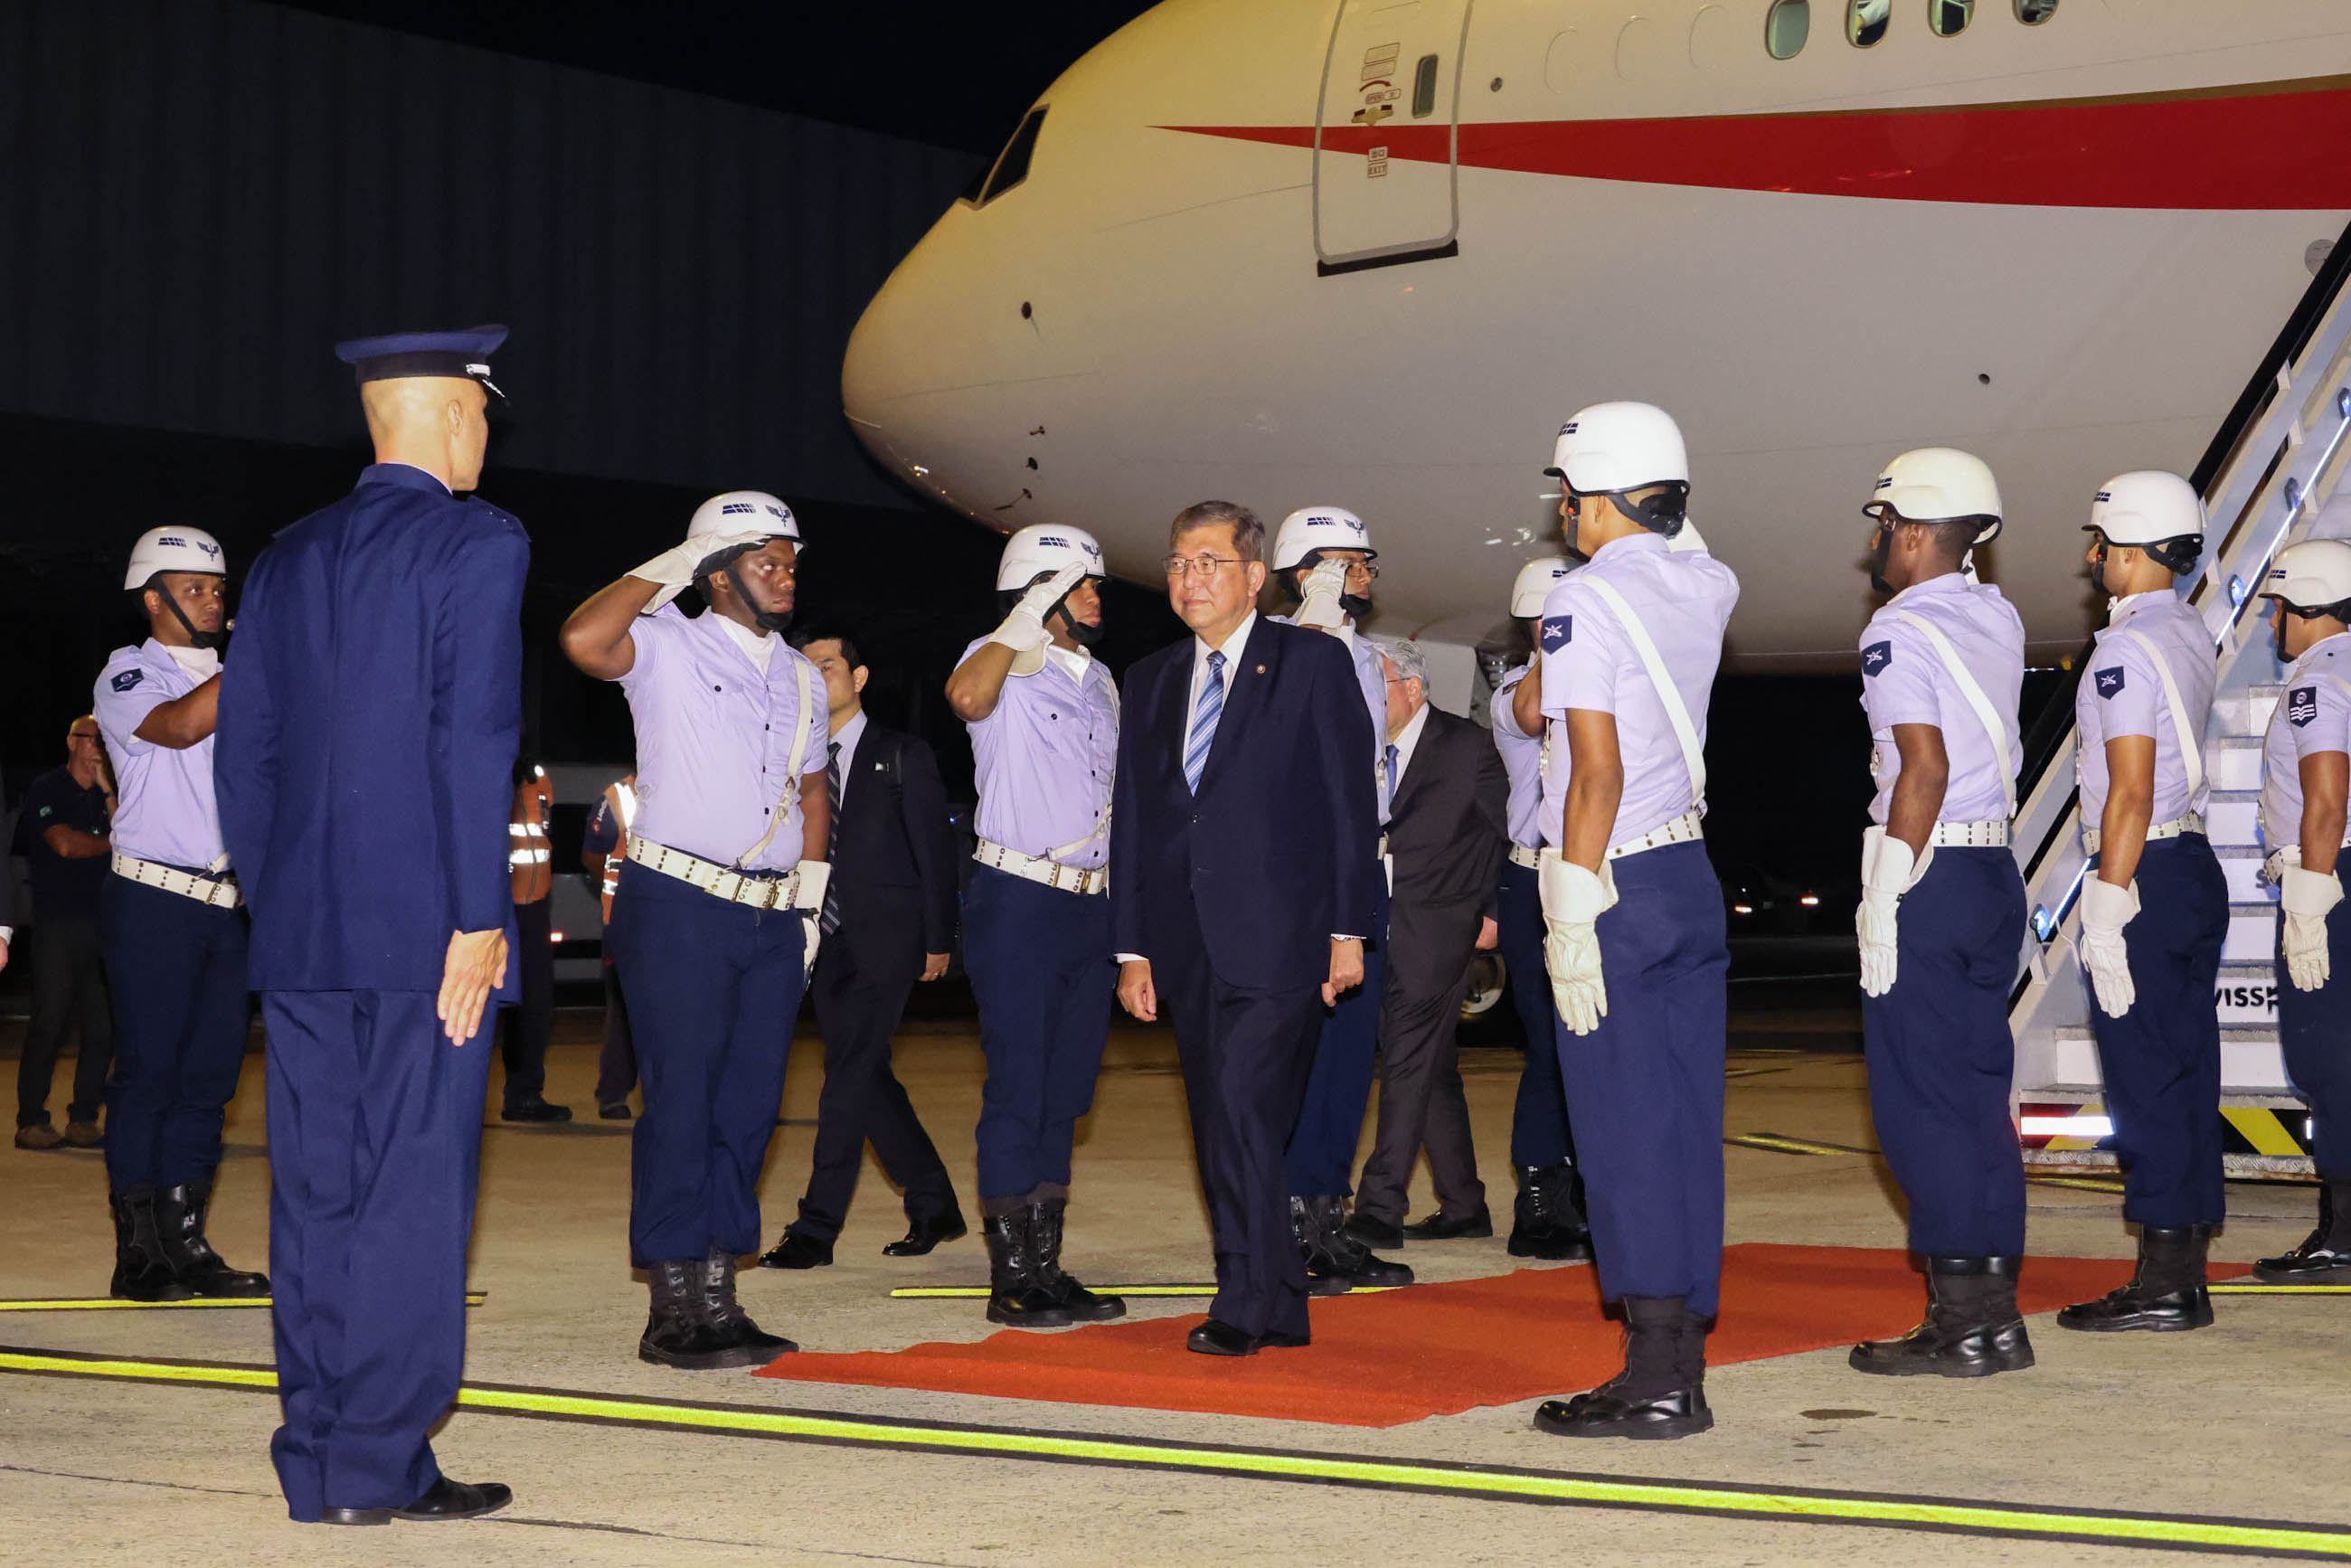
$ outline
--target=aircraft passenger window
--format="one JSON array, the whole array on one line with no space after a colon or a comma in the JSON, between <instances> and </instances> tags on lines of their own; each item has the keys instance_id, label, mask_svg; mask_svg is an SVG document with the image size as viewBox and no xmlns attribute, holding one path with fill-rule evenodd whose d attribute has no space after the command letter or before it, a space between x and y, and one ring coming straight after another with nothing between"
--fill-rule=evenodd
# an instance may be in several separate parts
<instances>
[{"instance_id":1,"label":"aircraft passenger window","mask_svg":"<svg viewBox=\"0 0 2351 1568\"><path fill-rule=\"evenodd\" d=\"M1866 48L1876 46L1884 37L1890 23L1893 0L1848 0L1847 38L1855 47Z\"/></svg>"},{"instance_id":2,"label":"aircraft passenger window","mask_svg":"<svg viewBox=\"0 0 2351 1568\"><path fill-rule=\"evenodd\" d=\"M2057 11L2059 0L2014 0L2014 9L2018 20L2027 25L2038 25L2049 19Z\"/></svg>"},{"instance_id":3,"label":"aircraft passenger window","mask_svg":"<svg viewBox=\"0 0 2351 1568\"><path fill-rule=\"evenodd\" d=\"M1808 39L1810 17L1809 0L1775 0L1767 16L1766 40L1768 52L1775 59L1791 59L1801 52Z\"/></svg>"},{"instance_id":4,"label":"aircraft passenger window","mask_svg":"<svg viewBox=\"0 0 2351 1568\"><path fill-rule=\"evenodd\" d=\"M1929 19L1931 31L1938 37L1951 37L1962 32L1971 20L1975 0L1928 0Z\"/></svg>"},{"instance_id":5,"label":"aircraft passenger window","mask_svg":"<svg viewBox=\"0 0 2351 1568\"><path fill-rule=\"evenodd\" d=\"M985 205L1024 181L1028 174L1046 109L1039 108L1029 113L1012 136L987 183L981 203Z\"/></svg>"},{"instance_id":6,"label":"aircraft passenger window","mask_svg":"<svg viewBox=\"0 0 2351 1568\"><path fill-rule=\"evenodd\" d=\"M1416 66L1413 93L1411 113L1414 118L1425 118L1433 111L1437 97L1438 56L1432 54L1421 57Z\"/></svg>"}]
</instances>

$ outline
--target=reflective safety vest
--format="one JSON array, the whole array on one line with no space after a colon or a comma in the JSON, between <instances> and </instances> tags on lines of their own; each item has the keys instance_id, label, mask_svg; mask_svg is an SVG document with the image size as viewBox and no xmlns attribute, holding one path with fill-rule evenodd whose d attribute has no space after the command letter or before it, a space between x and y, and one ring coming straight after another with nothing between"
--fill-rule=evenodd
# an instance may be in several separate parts
<instances>
[{"instance_id":1,"label":"reflective safety vest","mask_svg":"<svg viewBox=\"0 0 2351 1568\"><path fill-rule=\"evenodd\" d=\"M517 904L535 903L549 897L551 892L551 843L548 831L549 815L553 805L551 786L542 774L517 787L509 822L509 857L512 901Z\"/></svg>"},{"instance_id":2,"label":"reflective safety vest","mask_svg":"<svg viewBox=\"0 0 2351 1568\"><path fill-rule=\"evenodd\" d=\"M637 806L637 799L632 773L610 786L604 793L606 808L619 830L615 845L606 859L601 890L602 919L609 924L621 866L626 860L630 839L630 831Z\"/></svg>"}]
</instances>

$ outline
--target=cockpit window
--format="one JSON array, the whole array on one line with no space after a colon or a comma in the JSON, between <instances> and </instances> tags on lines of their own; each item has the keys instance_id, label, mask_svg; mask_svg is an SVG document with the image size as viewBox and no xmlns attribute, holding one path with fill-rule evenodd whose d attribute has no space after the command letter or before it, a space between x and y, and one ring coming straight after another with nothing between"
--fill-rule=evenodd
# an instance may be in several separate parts
<instances>
[{"instance_id":1,"label":"cockpit window","mask_svg":"<svg viewBox=\"0 0 2351 1568\"><path fill-rule=\"evenodd\" d=\"M1028 174L1046 110L1041 107L1031 110L1013 134L987 183L979 204L985 205L1023 182Z\"/></svg>"},{"instance_id":2,"label":"cockpit window","mask_svg":"<svg viewBox=\"0 0 2351 1568\"><path fill-rule=\"evenodd\" d=\"M1938 37L1956 36L1966 28L1972 17L1976 0L1928 0L1930 30Z\"/></svg>"},{"instance_id":3,"label":"cockpit window","mask_svg":"<svg viewBox=\"0 0 2351 1568\"><path fill-rule=\"evenodd\" d=\"M1883 38L1890 23L1893 0L1848 0L1847 31L1849 42L1858 47L1872 47Z\"/></svg>"},{"instance_id":4,"label":"cockpit window","mask_svg":"<svg viewBox=\"0 0 2351 1568\"><path fill-rule=\"evenodd\" d=\"M2058 7L2059 0L2014 0L2014 8L2018 20L2027 25L2040 25L2054 15Z\"/></svg>"},{"instance_id":5,"label":"cockpit window","mask_svg":"<svg viewBox=\"0 0 2351 1568\"><path fill-rule=\"evenodd\" d=\"M1808 38L1810 19L1809 0L1775 0L1767 16L1766 40L1768 52L1775 59L1791 59L1802 51Z\"/></svg>"}]
</instances>

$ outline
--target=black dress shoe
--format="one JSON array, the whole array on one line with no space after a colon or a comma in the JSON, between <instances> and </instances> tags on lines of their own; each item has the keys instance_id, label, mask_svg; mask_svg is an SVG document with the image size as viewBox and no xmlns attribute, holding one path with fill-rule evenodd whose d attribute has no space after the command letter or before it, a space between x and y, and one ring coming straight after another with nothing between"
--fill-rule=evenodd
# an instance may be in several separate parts
<instances>
[{"instance_id":1,"label":"black dress shoe","mask_svg":"<svg viewBox=\"0 0 2351 1568\"><path fill-rule=\"evenodd\" d=\"M513 1500L510 1487L496 1482L460 1483L443 1476L425 1493L407 1507L390 1511L392 1517L406 1521L438 1521L476 1518L502 1509Z\"/></svg>"},{"instance_id":2,"label":"black dress shoe","mask_svg":"<svg viewBox=\"0 0 2351 1568\"><path fill-rule=\"evenodd\" d=\"M1257 1344L1262 1348L1302 1348L1311 1344L1311 1333L1293 1333L1279 1331L1270 1331L1258 1338Z\"/></svg>"},{"instance_id":3,"label":"black dress shoe","mask_svg":"<svg viewBox=\"0 0 2351 1568\"><path fill-rule=\"evenodd\" d=\"M329 1507L323 1509L319 1523L340 1526L373 1526L390 1524L393 1511L388 1508L340 1508Z\"/></svg>"},{"instance_id":4,"label":"black dress shoe","mask_svg":"<svg viewBox=\"0 0 2351 1568\"><path fill-rule=\"evenodd\" d=\"M1404 1236L1411 1240L1423 1241L1491 1238L1493 1231L1489 1210L1482 1204L1474 1213L1458 1219L1450 1218L1440 1212L1426 1219L1402 1227Z\"/></svg>"},{"instance_id":5,"label":"black dress shoe","mask_svg":"<svg viewBox=\"0 0 2351 1568\"><path fill-rule=\"evenodd\" d=\"M1219 1356L1238 1357L1257 1354L1260 1341L1234 1326L1211 1316L1189 1332L1186 1348L1193 1353Z\"/></svg>"},{"instance_id":6,"label":"black dress shoe","mask_svg":"<svg viewBox=\"0 0 2351 1568\"><path fill-rule=\"evenodd\" d=\"M1883 1375L1933 1375L1970 1378L2027 1369L2036 1364L2025 1325L2013 1312L2013 1260L1929 1257L1928 1262L1928 1312L1921 1323L1899 1338L1859 1343L1849 1353L1849 1364L1856 1371Z\"/></svg>"},{"instance_id":7,"label":"black dress shoe","mask_svg":"<svg viewBox=\"0 0 2351 1568\"><path fill-rule=\"evenodd\" d=\"M2324 1172L2318 1193L2318 1224L2298 1248L2280 1256L2258 1260L2253 1271L2257 1279L2271 1284L2351 1284L2351 1180Z\"/></svg>"},{"instance_id":8,"label":"black dress shoe","mask_svg":"<svg viewBox=\"0 0 2351 1568\"><path fill-rule=\"evenodd\" d=\"M1346 1229L1343 1200L1333 1196L1311 1199L1314 1218L1328 1267L1352 1287L1395 1288L1413 1284L1416 1276L1408 1266L1376 1257L1367 1245Z\"/></svg>"},{"instance_id":9,"label":"black dress shoe","mask_svg":"<svg viewBox=\"0 0 2351 1568\"><path fill-rule=\"evenodd\" d=\"M549 1103L543 1097L535 1095L527 1100L505 1105L501 1113L501 1121L512 1123L569 1123L573 1117L569 1106Z\"/></svg>"},{"instance_id":10,"label":"black dress shoe","mask_svg":"<svg viewBox=\"0 0 2351 1568\"><path fill-rule=\"evenodd\" d=\"M1344 1229L1347 1234L1366 1248L1390 1250L1401 1249L1405 1243L1405 1232L1401 1225L1358 1210L1346 1218Z\"/></svg>"},{"instance_id":11,"label":"black dress shoe","mask_svg":"<svg viewBox=\"0 0 2351 1568\"><path fill-rule=\"evenodd\" d=\"M632 1111L625 1101L607 1103L600 1104L598 1113L601 1120L625 1122L632 1119Z\"/></svg>"},{"instance_id":12,"label":"black dress shoe","mask_svg":"<svg viewBox=\"0 0 2351 1568\"><path fill-rule=\"evenodd\" d=\"M761 1268L789 1270L806 1270L831 1265L833 1261L834 1241L788 1229L776 1247L759 1257L758 1263Z\"/></svg>"},{"instance_id":13,"label":"black dress shoe","mask_svg":"<svg viewBox=\"0 0 2351 1568\"><path fill-rule=\"evenodd\" d=\"M1533 1421L1538 1429L1555 1435L1583 1437L1622 1437L1641 1440L1676 1439L1708 1430L1714 1423L1701 1387L1686 1387L1647 1398L1628 1398L1606 1385L1564 1401L1546 1401L1539 1407Z\"/></svg>"},{"instance_id":14,"label":"black dress shoe","mask_svg":"<svg viewBox=\"0 0 2351 1568\"><path fill-rule=\"evenodd\" d=\"M887 1257L917 1257L926 1255L942 1243L962 1239L968 1235L968 1225L958 1207L940 1214L911 1218L907 1235L900 1240L885 1245L882 1254Z\"/></svg>"}]
</instances>

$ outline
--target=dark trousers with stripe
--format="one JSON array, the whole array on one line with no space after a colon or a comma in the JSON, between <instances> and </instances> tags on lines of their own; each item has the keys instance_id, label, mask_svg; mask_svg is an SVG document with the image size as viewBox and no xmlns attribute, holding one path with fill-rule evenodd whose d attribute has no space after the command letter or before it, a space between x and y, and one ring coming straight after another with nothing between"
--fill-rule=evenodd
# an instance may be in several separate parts
<instances>
[{"instance_id":1,"label":"dark trousers with stripe","mask_svg":"<svg viewBox=\"0 0 2351 1568\"><path fill-rule=\"evenodd\" d=\"M218 907L110 874L101 893L101 923L116 1023L114 1059L108 1088L106 1164L110 1186L118 1191L145 1182L162 1187L209 1182L221 1161L225 1112L238 1085L248 1036L250 998L246 985L247 920L242 909Z\"/></svg>"},{"instance_id":2,"label":"dark trousers with stripe","mask_svg":"<svg viewBox=\"0 0 2351 1568\"><path fill-rule=\"evenodd\" d=\"M1722 1137L1727 1029L1727 936L1720 890L1702 842L1666 846L1612 862L1618 901L1597 923L1608 1010L1593 1032L1581 1037L1555 1024L1562 1078L1583 1172L1600 1280L1606 1297L1683 1297L1690 1312L1711 1318L1719 1305L1724 1207Z\"/></svg>"},{"instance_id":3,"label":"dark trousers with stripe","mask_svg":"<svg viewBox=\"0 0 2351 1568\"><path fill-rule=\"evenodd\" d=\"M1068 1187L1077 1124L1092 1106L1119 971L1113 954L1109 899L1053 888L988 867L974 866L964 908L965 961L980 1016L981 1042L987 1067L977 1134L978 1189L983 1202L1033 1197L1040 1186Z\"/></svg>"},{"instance_id":4,"label":"dark trousers with stripe","mask_svg":"<svg viewBox=\"0 0 2351 1568\"><path fill-rule=\"evenodd\" d=\"M2023 938L2026 899L2016 862L2007 848L1942 847L1898 909L1896 983L1885 996L1863 998L1864 1036L1870 1100L1877 1140L1907 1201L1909 1249L1922 1255L1971 1258L2022 1256L2025 1239L2025 1190L2020 1149L2010 1113L2014 1050L2008 1021L2008 998Z\"/></svg>"},{"instance_id":5,"label":"dark trousers with stripe","mask_svg":"<svg viewBox=\"0 0 2351 1568\"><path fill-rule=\"evenodd\" d=\"M634 1264L705 1257L714 1248L739 1255L759 1249L761 1233L756 1189L777 1124L790 1040L805 987L805 920L797 910L763 911L728 902L632 862L622 871L609 933L630 1004L644 1107L633 1129L630 1248Z\"/></svg>"},{"instance_id":6,"label":"dark trousers with stripe","mask_svg":"<svg viewBox=\"0 0 2351 1568\"><path fill-rule=\"evenodd\" d=\"M1375 931L1364 944L1364 981L1323 1010L1311 1071L1297 1122L1285 1152L1285 1166L1290 1196L1350 1196L1353 1191L1351 1176L1370 1101L1382 1007L1386 987L1386 919L1384 901Z\"/></svg>"},{"instance_id":7,"label":"dark trousers with stripe","mask_svg":"<svg viewBox=\"0 0 2351 1568\"><path fill-rule=\"evenodd\" d=\"M2315 990L2303 991L2294 987L2283 956L2282 933L2275 966L2280 1033L2288 1078L2312 1112L2314 1161L2319 1175L2338 1179L2351 1178L2351 901L2336 904L2326 918L2331 962L2329 983Z\"/></svg>"},{"instance_id":8,"label":"dark trousers with stripe","mask_svg":"<svg viewBox=\"0 0 2351 1568\"><path fill-rule=\"evenodd\" d=\"M2133 1007L2120 1018L2108 1016L2091 997L2090 1012L2101 1063L2105 1097L2126 1178L2124 1218L2131 1223L2161 1227L2220 1224L2225 1214L2220 1095L2221 1054L2214 988L2229 924L2228 886L2206 836L2188 834L2147 842L2136 871L2142 909L2124 928L2128 962L2136 994Z\"/></svg>"},{"instance_id":9,"label":"dark trousers with stripe","mask_svg":"<svg viewBox=\"0 0 2351 1568\"><path fill-rule=\"evenodd\" d=\"M97 1123L104 1103L112 1042L111 1015L102 962L99 921L52 915L19 936L20 942L28 935L33 996L17 1071L18 1127L50 1124L47 1105L57 1058L68 1031L78 1031L78 1055L68 1108L68 1122Z\"/></svg>"},{"instance_id":10,"label":"dark trousers with stripe","mask_svg":"<svg viewBox=\"0 0 2351 1568\"><path fill-rule=\"evenodd\" d=\"M1510 996L1526 1040L1525 1060L1514 1104L1510 1147L1511 1164L1520 1167L1553 1166L1573 1162L1573 1150L1554 1038L1557 1021L1544 956L1544 931L1536 872L1506 860L1500 869L1497 900L1499 947Z\"/></svg>"},{"instance_id":11,"label":"dark trousers with stripe","mask_svg":"<svg viewBox=\"0 0 2351 1568\"><path fill-rule=\"evenodd\" d=\"M265 992L271 1183L270 1276L282 1424L272 1439L272 1455L293 1520L316 1522L324 1508L402 1507L426 1491L440 1475L426 1435L456 1396L464 1358L466 1252L475 1212L483 1112L491 1051L484 1035L456 1048L444 1037L432 991Z\"/></svg>"}]
</instances>

